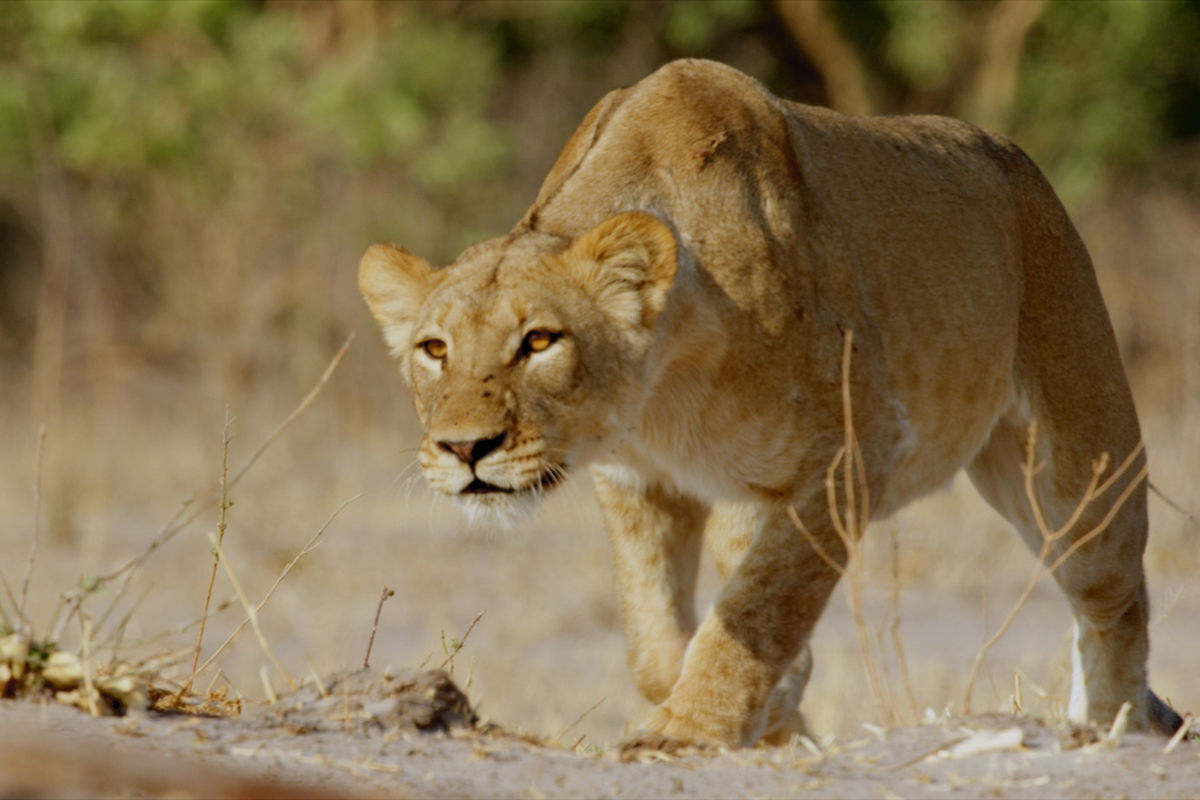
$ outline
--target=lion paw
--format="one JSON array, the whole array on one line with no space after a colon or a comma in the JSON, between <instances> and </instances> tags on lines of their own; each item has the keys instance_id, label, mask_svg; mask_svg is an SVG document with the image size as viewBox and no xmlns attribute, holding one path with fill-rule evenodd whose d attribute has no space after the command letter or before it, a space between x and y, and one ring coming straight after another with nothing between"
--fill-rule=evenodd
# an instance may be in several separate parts
<instances>
[{"instance_id":1,"label":"lion paw","mask_svg":"<svg viewBox=\"0 0 1200 800\"><path fill-rule=\"evenodd\" d=\"M706 744L690 742L645 730L639 730L630 738L622 742L618 747L618 755L621 762L641 761L670 760L680 756L696 754L707 748Z\"/></svg>"}]
</instances>

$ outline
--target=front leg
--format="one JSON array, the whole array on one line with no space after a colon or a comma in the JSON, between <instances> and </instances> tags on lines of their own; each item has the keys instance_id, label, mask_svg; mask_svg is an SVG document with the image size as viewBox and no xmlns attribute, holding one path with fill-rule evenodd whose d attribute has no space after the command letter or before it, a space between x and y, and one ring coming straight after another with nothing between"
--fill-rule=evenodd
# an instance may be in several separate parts
<instances>
[{"instance_id":1,"label":"front leg","mask_svg":"<svg viewBox=\"0 0 1200 800\"><path fill-rule=\"evenodd\" d=\"M688 642L695 629L694 593L702 536L702 525L708 509L696 500L660 483L645 483L628 471L604 467L591 470L613 550L615 581L630 666L640 693L656 704L666 699L679 675Z\"/></svg>"},{"instance_id":2,"label":"front leg","mask_svg":"<svg viewBox=\"0 0 1200 800\"><path fill-rule=\"evenodd\" d=\"M653 711L645 727L651 733L677 741L735 746L750 746L761 736L767 723L766 707L773 690L806 643L838 579L838 572L816 553L805 536L793 524L782 509L775 507L720 593L713 608L697 632L687 653L680 678L666 700ZM826 553L844 566L846 552L827 522L826 511L807 515L814 535Z\"/></svg>"},{"instance_id":3,"label":"front leg","mask_svg":"<svg viewBox=\"0 0 1200 800\"><path fill-rule=\"evenodd\" d=\"M714 504L705 527L705 543L722 581L727 581L745 555L763 523L770 515L771 509L754 502L724 502ZM767 720L761 741L771 745L784 745L796 734L809 735L807 723L799 707L813 668L813 659L810 646L806 644L775 687L767 704Z\"/></svg>"}]
</instances>

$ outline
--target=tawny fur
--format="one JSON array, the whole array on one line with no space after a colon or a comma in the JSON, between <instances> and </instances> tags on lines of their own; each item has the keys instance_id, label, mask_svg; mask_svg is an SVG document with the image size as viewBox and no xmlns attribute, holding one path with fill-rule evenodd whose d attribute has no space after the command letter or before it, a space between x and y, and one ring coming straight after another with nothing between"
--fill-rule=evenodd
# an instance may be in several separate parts
<instances>
[{"instance_id":1,"label":"tawny fur","mask_svg":"<svg viewBox=\"0 0 1200 800\"><path fill-rule=\"evenodd\" d=\"M1117 464L1141 445L1139 426L1109 321L1086 250L1047 181L1013 144L962 122L938 117L860 118L783 101L731 67L692 60L670 63L631 88L611 92L591 111L561 153L529 211L508 235L474 246L441 271L391 244L371 247L360 266L360 287L399 360L424 428L419 460L431 485L479 514L503 517L552 486L564 473L591 466L615 554L617 588L635 681L656 708L644 726L651 735L740 746L780 738L804 725L795 708L808 673L807 640L838 578L786 515L791 505L826 551L845 559L826 510L825 473L843 442L841 354L846 331L853 331L851 393L873 519L885 516L965 470L982 493L1036 549L1042 543L1025 495L1021 467L1026 428L1038 422L1039 500L1053 529L1067 520L1089 482L1094 459L1106 451ZM1138 486L1105 530L1055 572L1077 618L1077 669L1069 714L1078 721L1108 722L1125 700L1133 703L1132 725L1170 732L1180 721L1147 687L1147 600L1141 560L1147 530L1144 486ZM712 610L697 626L691 595L702 536L728 579ZM1143 461L1086 510L1051 558L1102 519ZM536 330L554 336L545 349L529 346Z\"/></svg>"}]
</instances>

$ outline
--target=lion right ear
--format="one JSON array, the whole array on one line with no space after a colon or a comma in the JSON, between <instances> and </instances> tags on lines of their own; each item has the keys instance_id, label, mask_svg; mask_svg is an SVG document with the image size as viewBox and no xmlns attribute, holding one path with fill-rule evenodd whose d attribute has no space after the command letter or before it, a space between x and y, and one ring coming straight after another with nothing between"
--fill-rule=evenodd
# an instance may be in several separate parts
<instances>
[{"instance_id":1,"label":"lion right ear","mask_svg":"<svg viewBox=\"0 0 1200 800\"><path fill-rule=\"evenodd\" d=\"M678 253L674 234L662 221L648 213L636 211L619 214L601 222L573 243L564 256L572 274L576 276L606 314L627 324L651 328L665 305L667 295L676 275Z\"/></svg>"},{"instance_id":2,"label":"lion right ear","mask_svg":"<svg viewBox=\"0 0 1200 800\"><path fill-rule=\"evenodd\" d=\"M394 244L377 244L370 247L361 259L358 272L358 285L393 354L398 356L411 346L410 337L412 328L421 307L433 286L434 271L429 264Z\"/></svg>"}]
</instances>

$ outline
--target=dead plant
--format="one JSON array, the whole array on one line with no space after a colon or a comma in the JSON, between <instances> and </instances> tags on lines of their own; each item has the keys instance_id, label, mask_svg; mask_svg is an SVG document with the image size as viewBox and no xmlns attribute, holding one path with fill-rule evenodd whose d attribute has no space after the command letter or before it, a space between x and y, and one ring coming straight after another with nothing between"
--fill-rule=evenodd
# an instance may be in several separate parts
<instances>
[{"instance_id":1,"label":"dead plant","mask_svg":"<svg viewBox=\"0 0 1200 800\"><path fill-rule=\"evenodd\" d=\"M1144 458L1139 469L1127 483L1101 520L1089 530L1077 538L1060 554L1050 562L1050 554L1055 546L1073 531L1087 509L1131 469L1145 448L1142 442L1129 453L1119 467L1105 479L1100 480L1108 468L1110 456L1104 452L1092 463L1092 474L1080 500L1066 521L1056 529L1051 530L1036 492L1035 479L1044 466L1036 460L1037 423L1034 419L1029 426L1022 469L1026 494L1042 543L1035 564L1023 589L999 626L982 644L976 653L964 692L963 704L964 712L969 714L974 687L989 650L1004 636L1026 603L1039 581L1047 575L1051 575L1077 551L1105 531L1112 520L1135 490L1147 478L1148 466Z\"/></svg>"},{"instance_id":2,"label":"dead plant","mask_svg":"<svg viewBox=\"0 0 1200 800\"><path fill-rule=\"evenodd\" d=\"M833 527L847 554L846 567L832 557L807 528L793 507L788 508L788 516L820 558L842 578L854 622L861 664L867 680L880 722L886 727L896 727L904 721L887 680L882 646L872 637L865 610L865 539L863 535L870 518L870 498L863 459L854 427L850 377L853 346L853 330L847 330L844 335L841 383L844 443L839 448L826 472L825 485L829 517ZM894 655L911 711L910 723L916 721L916 707L900 633L899 598L898 545L893 533L893 572L890 617L891 639ZM838 470L840 466L842 497L838 495Z\"/></svg>"},{"instance_id":3,"label":"dead plant","mask_svg":"<svg viewBox=\"0 0 1200 800\"><path fill-rule=\"evenodd\" d=\"M76 587L62 595L46 636L34 630L26 605L40 537L42 454L47 434L44 425L39 431L34 487L34 524L19 600L2 574L0 580L12 612L11 616L0 602L0 696L7 698L46 691L60 701L76 705L92 714L121 712L128 707L162 706L163 692L150 686L168 664L176 663L180 654L156 655L137 663L117 659L127 623L145 595L132 605L104 638L96 639L125 598L134 575L156 550L166 544L215 503L220 503L218 534L214 539L214 578L217 564L223 564L247 613L247 619L202 667L194 667L182 691L174 693L176 705L195 679L250 621L257 629L256 616L300 557L312 551L327 526L355 497L342 503L287 566L258 606L250 607L228 563L222 557L221 543L231 490L259 458L312 403L344 357L353 338L353 333L337 352L319 379L294 410L266 437L232 478L228 475L229 417L226 412L222 474L219 491L205 504L186 501L141 553L107 574L81 578ZM105 585L121 580L112 599L96 620L87 610L87 600ZM193 655L193 666L198 659L204 626L211 609L212 580L200 619L167 633L181 632L198 624L201 629ZM77 653L61 650L58 645L65 627L72 622L78 623L80 640ZM276 659L271 658L291 685L295 684ZM110 650L108 658L97 659L97 651ZM217 605L217 612L229 606L229 600ZM260 643L270 652L259 629Z\"/></svg>"}]
</instances>

